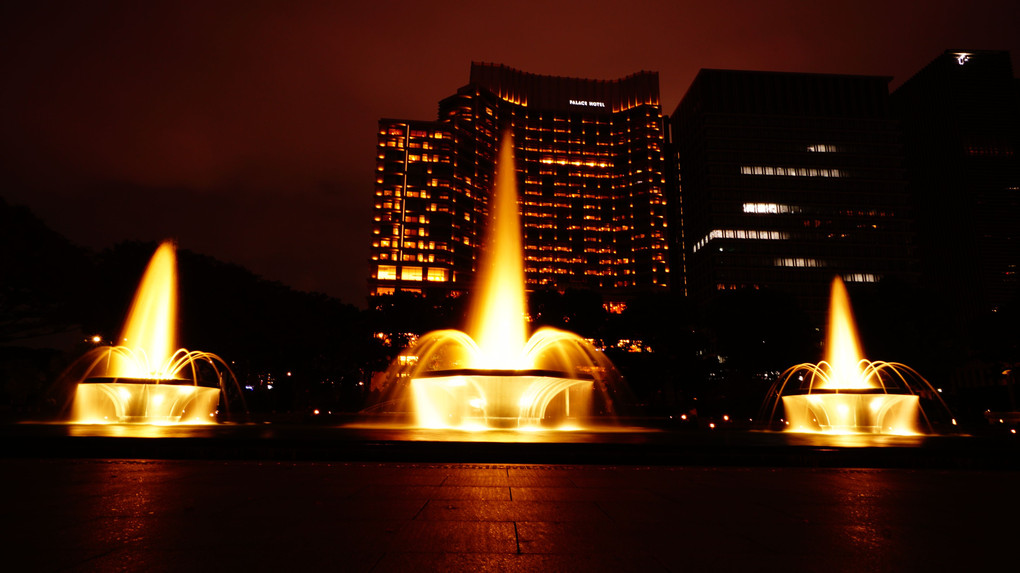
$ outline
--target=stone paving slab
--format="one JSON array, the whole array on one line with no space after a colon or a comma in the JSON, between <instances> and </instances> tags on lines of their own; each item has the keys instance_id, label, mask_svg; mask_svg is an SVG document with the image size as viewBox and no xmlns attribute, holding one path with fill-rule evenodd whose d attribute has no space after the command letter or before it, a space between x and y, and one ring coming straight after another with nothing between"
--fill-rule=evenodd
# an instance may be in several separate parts
<instances>
[{"instance_id":1,"label":"stone paving slab","mask_svg":"<svg viewBox=\"0 0 1020 573\"><path fill-rule=\"evenodd\" d=\"M455 464L0 459L0 527L6 571L336 570L341 571L881 571L1014 569L1020 509L1020 472L957 470L598 466Z\"/></svg>"}]
</instances>

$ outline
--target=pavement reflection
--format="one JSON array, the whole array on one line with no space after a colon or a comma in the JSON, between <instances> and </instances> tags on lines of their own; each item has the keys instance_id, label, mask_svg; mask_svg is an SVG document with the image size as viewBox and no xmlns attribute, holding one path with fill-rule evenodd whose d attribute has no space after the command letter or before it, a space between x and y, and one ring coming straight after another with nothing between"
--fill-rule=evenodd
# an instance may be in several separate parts
<instances>
[{"instance_id":1,"label":"pavement reflection","mask_svg":"<svg viewBox=\"0 0 1020 573\"><path fill-rule=\"evenodd\" d=\"M834 571L975 570L1008 562L1013 556L1015 529L1006 518L1020 512L1016 471L784 468L697 468L595 465L244 462L240 461L20 460L0 460L7 486L0 497L8 563L15 570L83 570L340 569L348 571L457 570L541 571L546 570L627 571L737 570Z\"/></svg>"}]
</instances>

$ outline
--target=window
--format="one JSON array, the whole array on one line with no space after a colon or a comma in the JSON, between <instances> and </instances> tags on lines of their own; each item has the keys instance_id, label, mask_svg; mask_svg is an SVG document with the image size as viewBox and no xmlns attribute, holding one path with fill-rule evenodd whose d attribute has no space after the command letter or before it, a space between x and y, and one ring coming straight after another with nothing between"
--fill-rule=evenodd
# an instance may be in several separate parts
<instances>
[{"instance_id":1,"label":"window","mask_svg":"<svg viewBox=\"0 0 1020 573\"><path fill-rule=\"evenodd\" d=\"M404 266L401 271L401 280L412 281L422 281L422 267L412 267Z\"/></svg>"},{"instance_id":2,"label":"window","mask_svg":"<svg viewBox=\"0 0 1020 573\"><path fill-rule=\"evenodd\" d=\"M774 261L774 265L780 267L802 267L813 268L826 267L827 265L825 261L809 258L776 258Z\"/></svg>"},{"instance_id":3,"label":"window","mask_svg":"<svg viewBox=\"0 0 1020 573\"><path fill-rule=\"evenodd\" d=\"M447 281L447 269L441 268L437 268L433 267L428 269L427 281L442 282Z\"/></svg>"},{"instance_id":4,"label":"window","mask_svg":"<svg viewBox=\"0 0 1020 573\"><path fill-rule=\"evenodd\" d=\"M738 230L728 229L724 230L716 229L710 232L693 246L693 252L696 252L708 244L711 240L718 239L740 239L763 240L786 240L790 239L789 233L781 231L755 230Z\"/></svg>"},{"instance_id":5,"label":"window","mask_svg":"<svg viewBox=\"0 0 1020 573\"><path fill-rule=\"evenodd\" d=\"M392 280L396 279L396 266L390 265L379 265L377 271L377 280Z\"/></svg>"},{"instance_id":6,"label":"window","mask_svg":"<svg viewBox=\"0 0 1020 573\"><path fill-rule=\"evenodd\" d=\"M844 281L849 282L858 283L865 282L869 283L878 282L880 276L870 273L854 273L852 274L844 274L842 277Z\"/></svg>"},{"instance_id":7,"label":"window","mask_svg":"<svg viewBox=\"0 0 1020 573\"><path fill-rule=\"evenodd\" d=\"M740 173L744 175L757 175L776 176L799 177L833 177L837 178L848 177L847 172L839 169L831 168L815 168L768 166L740 166Z\"/></svg>"},{"instance_id":8,"label":"window","mask_svg":"<svg viewBox=\"0 0 1020 573\"><path fill-rule=\"evenodd\" d=\"M771 214L800 213L802 209L798 206L772 203L744 203L742 207L743 213L756 214Z\"/></svg>"},{"instance_id":9,"label":"window","mask_svg":"<svg viewBox=\"0 0 1020 573\"><path fill-rule=\"evenodd\" d=\"M829 144L817 144L815 145L810 145L806 148L808 152L825 152L833 153L841 151L835 145Z\"/></svg>"}]
</instances>

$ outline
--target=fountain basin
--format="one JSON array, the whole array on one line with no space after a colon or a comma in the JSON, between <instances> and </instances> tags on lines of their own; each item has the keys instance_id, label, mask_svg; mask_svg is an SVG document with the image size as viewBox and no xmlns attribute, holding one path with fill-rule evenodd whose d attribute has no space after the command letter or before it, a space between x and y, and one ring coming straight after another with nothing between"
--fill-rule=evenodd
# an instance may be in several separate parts
<instances>
[{"instance_id":1,"label":"fountain basin","mask_svg":"<svg viewBox=\"0 0 1020 573\"><path fill-rule=\"evenodd\" d=\"M563 372L547 370L512 370L457 369L425 372L411 380L410 385L418 426L429 428L503 428L536 427L544 423L561 422L589 415L594 387L594 379L573 377Z\"/></svg>"},{"instance_id":2,"label":"fountain basin","mask_svg":"<svg viewBox=\"0 0 1020 573\"><path fill-rule=\"evenodd\" d=\"M131 378L89 378L77 385L75 393L73 419L82 423L132 423L155 424L187 423L198 424L215 422L221 389L195 385L191 380L158 380Z\"/></svg>"},{"instance_id":3,"label":"fountain basin","mask_svg":"<svg viewBox=\"0 0 1020 573\"><path fill-rule=\"evenodd\" d=\"M879 389L858 389L824 390L816 389L807 394L781 396L790 430L798 431L848 434L855 433L916 434L919 405L919 396L910 394L888 394Z\"/></svg>"}]
</instances>

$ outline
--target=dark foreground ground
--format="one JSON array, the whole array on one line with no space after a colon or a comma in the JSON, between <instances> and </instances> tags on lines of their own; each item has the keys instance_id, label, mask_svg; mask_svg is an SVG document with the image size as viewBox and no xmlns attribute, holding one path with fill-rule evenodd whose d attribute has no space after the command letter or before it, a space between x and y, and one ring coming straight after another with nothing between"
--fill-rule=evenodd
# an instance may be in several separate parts
<instances>
[{"instance_id":1,"label":"dark foreground ground","mask_svg":"<svg viewBox=\"0 0 1020 573\"><path fill-rule=\"evenodd\" d=\"M8 571L119 570L152 571L451 571L937 571L1016 570L1020 507L1017 471L796 468L741 468L470 464L429 464L150 460L6 460L0 460L6 486L2 494L5 567Z\"/></svg>"},{"instance_id":2,"label":"dark foreground ground","mask_svg":"<svg viewBox=\"0 0 1020 573\"><path fill-rule=\"evenodd\" d=\"M130 427L25 426L0 428L1 528L5 571L429 571L934 571L1015 570L1020 560L1020 473L1014 441L963 438L929 439L822 440L773 435L636 433L533 435L524 443L485 443L475 436L360 429L149 429Z\"/></svg>"}]
</instances>

